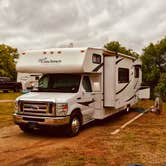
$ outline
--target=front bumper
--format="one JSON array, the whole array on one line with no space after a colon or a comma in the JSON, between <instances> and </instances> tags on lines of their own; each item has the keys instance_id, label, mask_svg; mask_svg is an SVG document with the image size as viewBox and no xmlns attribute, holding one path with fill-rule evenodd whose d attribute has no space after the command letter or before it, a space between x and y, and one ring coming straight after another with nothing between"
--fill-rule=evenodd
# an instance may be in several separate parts
<instances>
[{"instance_id":1,"label":"front bumper","mask_svg":"<svg viewBox=\"0 0 166 166\"><path fill-rule=\"evenodd\" d=\"M24 115L16 114L17 113L13 114L14 122L19 125L20 124L28 124L32 122L38 124L36 125L49 126L59 126L69 124L70 120L70 116L62 117L44 117L32 116Z\"/></svg>"}]
</instances>

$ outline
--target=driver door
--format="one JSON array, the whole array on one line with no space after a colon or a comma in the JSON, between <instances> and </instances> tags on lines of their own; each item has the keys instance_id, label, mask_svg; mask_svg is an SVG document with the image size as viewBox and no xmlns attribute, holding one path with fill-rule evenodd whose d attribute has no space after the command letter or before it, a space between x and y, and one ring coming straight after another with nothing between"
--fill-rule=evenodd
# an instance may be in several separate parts
<instances>
[{"instance_id":1,"label":"driver door","mask_svg":"<svg viewBox=\"0 0 166 166\"><path fill-rule=\"evenodd\" d=\"M90 121L94 119L93 117L94 109L94 105L95 101L94 99L94 95L92 91L91 81L90 80L89 76L83 76L82 82L82 86L83 90L80 104L82 104L82 106L83 110L82 108L83 118L85 123Z\"/></svg>"}]
</instances>

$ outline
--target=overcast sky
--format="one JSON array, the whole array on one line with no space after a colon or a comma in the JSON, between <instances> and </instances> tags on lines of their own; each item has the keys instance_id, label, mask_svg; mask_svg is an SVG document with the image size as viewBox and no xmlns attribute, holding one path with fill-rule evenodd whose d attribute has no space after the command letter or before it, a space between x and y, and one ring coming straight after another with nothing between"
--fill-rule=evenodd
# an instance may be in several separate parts
<instances>
[{"instance_id":1,"label":"overcast sky","mask_svg":"<svg viewBox=\"0 0 166 166\"><path fill-rule=\"evenodd\" d=\"M17 48L20 50L35 49L59 47L67 46L69 43L73 43L75 47L84 47L88 46L103 47L103 45L110 41L119 41L124 46L139 52L148 44L151 42L156 42L166 35L166 0L0 0L0 42Z\"/></svg>"}]
</instances>

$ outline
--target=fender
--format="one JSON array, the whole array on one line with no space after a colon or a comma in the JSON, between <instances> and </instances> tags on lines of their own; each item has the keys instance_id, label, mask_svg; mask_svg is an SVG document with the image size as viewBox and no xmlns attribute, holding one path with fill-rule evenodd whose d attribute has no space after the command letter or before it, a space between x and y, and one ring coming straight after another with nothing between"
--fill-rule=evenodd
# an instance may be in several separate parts
<instances>
[{"instance_id":1,"label":"fender","mask_svg":"<svg viewBox=\"0 0 166 166\"><path fill-rule=\"evenodd\" d=\"M75 110L80 110L80 111L82 115L82 110L81 112L82 109L80 104L74 103L76 104L70 105L69 104L69 109L67 113L67 115L71 115L71 113Z\"/></svg>"}]
</instances>

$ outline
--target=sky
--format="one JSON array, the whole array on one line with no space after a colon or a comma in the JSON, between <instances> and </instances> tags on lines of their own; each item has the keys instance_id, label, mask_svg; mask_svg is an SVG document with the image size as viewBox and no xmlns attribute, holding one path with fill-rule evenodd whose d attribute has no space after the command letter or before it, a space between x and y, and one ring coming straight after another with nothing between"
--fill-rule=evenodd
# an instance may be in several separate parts
<instances>
[{"instance_id":1,"label":"sky","mask_svg":"<svg viewBox=\"0 0 166 166\"><path fill-rule=\"evenodd\" d=\"M62 47L68 47L72 42L75 47L102 47L107 43L111 41L119 41L124 46L133 50L134 51L139 52L151 42L157 42L166 36L166 0L91 0L0 0L0 44L6 44L19 49L19 50L40 49Z\"/></svg>"}]
</instances>

